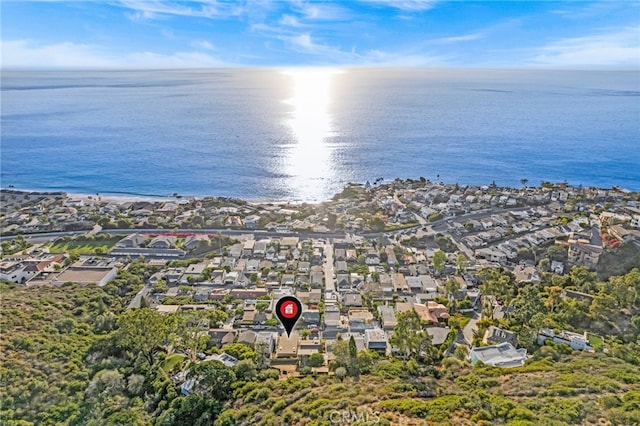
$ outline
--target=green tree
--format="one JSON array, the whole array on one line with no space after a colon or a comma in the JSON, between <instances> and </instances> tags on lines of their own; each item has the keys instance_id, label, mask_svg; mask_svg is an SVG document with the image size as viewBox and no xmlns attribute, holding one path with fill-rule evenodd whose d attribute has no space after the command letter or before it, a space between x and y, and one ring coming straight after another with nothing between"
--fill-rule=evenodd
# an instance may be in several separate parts
<instances>
[{"instance_id":1,"label":"green tree","mask_svg":"<svg viewBox=\"0 0 640 426\"><path fill-rule=\"evenodd\" d=\"M234 368L235 373L238 380L242 380L249 381L255 380L257 376L257 367L254 361L250 359L245 359L238 362L238 363Z\"/></svg>"},{"instance_id":2,"label":"green tree","mask_svg":"<svg viewBox=\"0 0 640 426\"><path fill-rule=\"evenodd\" d=\"M510 272L501 268L484 268L479 272L479 276L484 280L480 287L483 296L494 296L495 298L504 302L505 306L510 306L510 304L514 295L514 290L516 287L515 276Z\"/></svg>"},{"instance_id":3,"label":"green tree","mask_svg":"<svg viewBox=\"0 0 640 426\"><path fill-rule=\"evenodd\" d=\"M208 328L220 328L227 321L228 317L227 313L220 309L210 309L206 310L205 317L208 321Z\"/></svg>"},{"instance_id":4,"label":"green tree","mask_svg":"<svg viewBox=\"0 0 640 426\"><path fill-rule=\"evenodd\" d=\"M155 424L161 426L180 426L184 425L203 426L208 426L212 424L220 413L222 409L222 404L218 401L199 394L195 394L184 397L175 398L171 403L169 409L165 411L160 415ZM129 423L120 423L124 425Z\"/></svg>"},{"instance_id":5,"label":"green tree","mask_svg":"<svg viewBox=\"0 0 640 426\"><path fill-rule=\"evenodd\" d=\"M558 286L552 286L547 289L548 296L544 304L550 311L554 312L560 304L562 300L562 295L563 289Z\"/></svg>"},{"instance_id":6,"label":"green tree","mask_svg":"<svg viewBox=\"0 0 640 426\"><path fill-rule=\"evenodd\" d=\"M225 366L221 361L214 360L198 363L192 365L187 376L188 379L195 379L194 384L193 392L204 396L222 401L228 399L231 395L231 387L236 378L234 371L230 368Z\"/></svg>"},{"instance_id":7,"label":"green tree","mask_svg":"<svg viewBox=\"0 0 640 426\"><path fill-rule=\"evenodd\" d=\"M437 250L434 254L432 261L434 271L438 276L444 269L447 258L445 252L441 250Z\"/></svg>"},{"instance_id":8,"label":"green tree","mask_svg":"<svg viewBox=\"0 0 640 426\"><path fill-rule=\"evenodd\" d=\"M255 351L246 345L241 343L232 343L224 347L224 352L234 357L239 360L250 359L255 359Z\"/></svg>"},{"instance_id":9,"label":"green tree","mask_svg":"<svg viewBox=\"0 0 640 426\"><path fill-rule=\"evenodd\" d=\"M450 278L445 284L445 288L447 295L450 299L453 299L456 292L460 290L460 285L456 279L452 278Z\"/></svg>"},{"instance_id":10,"label":"green tree","mask_svg":"<svg viewBox=\"0 0 640 426\"><path fill-rule=\"evenodd\" d=\"M323 365L324 363L324 355L320 353L315 353L311 355L310 355L308 360L307 362L307 366L312 367L319 367Z\"/></svg>"},{"instance_id":11,"label":"green tree","mask_svg":"<svg viewBox=\"0 0 640 426\"><path fill-rule=\"evenodd\" d=\"M154 283L152 287L152 292L155 293L166 293L169 289L167 283L164 279L160 279Z\"/></svg>"},{"instance_id":12,"label":"green tree","mask_svg":"<svg viewBox=\"0 0 640 426\"><path fill-rule=\"evenodd\" d=\"M197 360L197 353L204 349L209 341L208 331L208 321L205 311L197 310L198 311L191 310L189 311L181 311L177 316L177 328L173 339L172 339L174 346L183 350L188 356L191 361Z\"/></svg>"},{"instance_id":13,"label":"green tree","mask_svg":"<svg viewBox=\"0 0 640 426\"><path fill-rule=\"evenodd\" d=\"M456 358L462 361L466 360L469 353L469 348L465 345L457 345L454 354Z\"/></svg>"},{"instance_id":14,"label":"green tree","mask_svg":"<svg viewBox=\"0 0 640 426\"><path fill-rule=\"evenodd\" d=\"M366 374L370 373L375 361L378 357L378 354L369 350L364 350L357 353L357 361L359 372L362 374Z\"/></svg>"},{"instance_id":15,"label":"green tree","mask_svg":"<svg viewBox=\"0 0 640 426\"><path fill-rule=\"evenodd\" d=\"M355 377L359 376L359 371L357 363L357 347L354 336L352 335L349 340L348 345L349 359L348 368L349 374Z\"/></svg>"},{"instance_id":16,"label":"green tree","mask_svg":"<svg viewBox=\"0 0 640 426\"><path fill-rule=\"evenodd\" d=\"M555 245L551 245L547 250L547 254L551 260L556 261L566 261L568 255L567 254L567 249L560 246Z\"/></svg>"},{"instance_id":17,"label":"green tree","mask_svg":"<svg viewBox=\"0 0 640 426\"><path fill-rule=\"evenodd\" d=\"M131 350L136 353L142 353L151 365L154 359L154 352L161 347L167 341L170 331L175 328L175 323L172 317L162 315L155 310L147 308L140 308L126 311L117 321L118 327L115 338L118 346Z\"/></svg>"},{"instance_id":18,"label":"green tree","mask_svg":"<svg viewBox=\"0 0 640 426\"><path fill-rule=\"evenodd\" d=\"M616 298L611 295L605 294L600 294L595 296L589 308L589 312L591 316L595 319L599 319L607 321L614 317L619 308Z\"/></svg>"},{"instance_id":19,"label":"green tree","mask_svg":"<svg viewBox=\"0 0 640 426\"><path fill-rule=\"evenodd\" d=\"M307 339L310 335L311 333L309 329L301 329L299 333L301 338L303 339Z\"/></svg>"},{"instance_id":20,"label":"green tree","mask_svg":"<svg viewBox=\"0 0 640 426\"><path fill-rule=\"evenodd\" d=\"M390 339L390 343L406 358L415 357L419 356L421 352L430 350L431 342L430 335L424 330L424 326L417 312L413 309L408 311L397 314L397 325Z\"/></svg>"},{"instance_id":21,"label":"green tree","mask_svg":"<svg viewBox=\"0 0 640 426\"><path fill-rule=\"evenodd\" d=\"M341 381L343 381L347 374L347 370L343 367L337 367L335 371L335 376Z\"/></svg>"},{"instance_id":22,"label":"green tree","mask_svg":"<svg viewBox=\"0 0 640 426\"><path fill-rule=\"evenodd\" d=\"M347 341L340 339L338 339L332 343L331 348L331 352L335 357L335 362L337 366L348 367L350 358L349 353L349 345Z\"/></svg>"},{"instance_id":23,"label":"green tree","mask_svg":"<svg viewBox=\"0 0 640 426\"><path fill-rule=\"evenodd\" d=\"M520 289L517 296L513 301L511 305L514 309L513 313L510 315L509 320L510 324L518 326L522 326L527 325L535 314L539 312L545 312L545 306L536 286L532 284L529 284ZM557 300L553 303L558 303Z\"/></svg>"},{"instance_id":24,"label":"green tree","mask_svg":"<svg viewBox=\"0 0 640 426\"><path fill-rule=\"evenodd\" d=\"M458 271L458 273L463 273L466 269L468 262L468 260L464 253L460 253L456 258L456 267Z\"/></svg>"}]
</instances>

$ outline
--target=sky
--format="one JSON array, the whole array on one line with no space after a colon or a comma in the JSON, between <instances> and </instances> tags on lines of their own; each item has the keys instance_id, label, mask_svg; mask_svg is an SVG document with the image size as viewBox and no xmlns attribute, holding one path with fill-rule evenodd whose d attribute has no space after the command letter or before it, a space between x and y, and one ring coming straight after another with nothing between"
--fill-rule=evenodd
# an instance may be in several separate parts
<instances>
[{"instance_id":1,"label":"sky","mask_svg":"<svg viewBox=\"0 0 640 426\"><path fill-rule=\"evenodd\" d=\"M1 14L0 48L2 68L104 68L157 68L327 66L539 68L578 69L640 69L640 2L623 0L587 1L508 1L369 0L318 1L282 0L223 1L219 0L180 1L158 0L68 1L49 0L33 1L0 0Z\"/></svg>"}]
</instances>

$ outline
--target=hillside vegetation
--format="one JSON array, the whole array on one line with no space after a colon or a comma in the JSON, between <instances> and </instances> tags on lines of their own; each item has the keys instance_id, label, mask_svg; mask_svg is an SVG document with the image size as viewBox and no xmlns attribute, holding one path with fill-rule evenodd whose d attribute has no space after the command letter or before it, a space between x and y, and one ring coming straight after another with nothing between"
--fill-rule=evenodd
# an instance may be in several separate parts
<instances>
[{"instance_id":1,"label":"hillside vegetation","mask_svg":"<svg viewBox=\"0 0 640 426\"><path fill-rule=\"evenodd\" d=\"M581 326L602 328L618 317L627 319L628 329L619 340L606 338L594 353L572 352L567 346L550 344L539 347L528 342L531 358L523 367L508 369L468 364L459 352L456 358L443 358L429 343L407 347L407 360L381 358L370 352L352 350L351 342L342 341L330 376L317 375L303 369L304 377L281 379L276 369L258 369L259 360L253 351L235 343L228 350L242 360L232 369L217 361L199 362L194 355L201 348L208 353L217 352L197 330L203 320L211 327L227 318L222 307L205 318L194 312L164 315L147 308L124 310L127 303L154 269L136 261L106 286L23 287L1 283L0 390L0 424L12 426L41 425L306 425L354 424L406 425L438 424L487 425L561 425L565 424L632 425L640 423L640 341L637 328L636 299L621 290L638 285L638 271L594 285L608 291L619 304L601 295L589 309L555 298L553 286L538 294L530 285L518 289L518 294L507 299L497 284L505 272L488 271L484 290L502 296L506 303L518 307L519 315L505 320L483 320L479 325L505 324L519 330L521 339L530 334L529 323L562 328ZM184 397L172 377L181 371L197 382L193 393ZM577 270L556 286L585 287L593 277ZM400 322L414 320L410 314Z\"/></svg>"}]
</instances>

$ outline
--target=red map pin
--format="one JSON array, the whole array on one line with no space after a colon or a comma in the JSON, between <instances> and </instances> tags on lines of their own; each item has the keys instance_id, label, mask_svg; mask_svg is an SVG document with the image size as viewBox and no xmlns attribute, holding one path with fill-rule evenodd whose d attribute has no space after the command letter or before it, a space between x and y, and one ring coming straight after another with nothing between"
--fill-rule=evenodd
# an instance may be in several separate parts
<instances>
[{"instance_id":1,"label":"red map pin","mask_svg":"<svg viewBox=\"0 0 640 426\"><path fill-rule=\"evenodd\" d=\"M276 315L286 330L288 337L290 334L302 313L302 304L298 299L292 296L284 296L276 303Z\"/></svg>"}]
</instances>

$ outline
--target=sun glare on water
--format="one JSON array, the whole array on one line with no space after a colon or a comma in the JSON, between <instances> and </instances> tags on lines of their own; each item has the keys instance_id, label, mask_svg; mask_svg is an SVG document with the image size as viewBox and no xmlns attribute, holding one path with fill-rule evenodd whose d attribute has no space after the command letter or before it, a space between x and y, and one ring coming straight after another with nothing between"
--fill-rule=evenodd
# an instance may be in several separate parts
<instances>
[{"instance_id":1,"label":"sun glare on water","mask_svg":"<svg viewBox=\"0 0 640 426\"><path fill-rule=\"evenodd\" d=\"M293 107L290 119L286 121L295 139L295 143L289 151L286 161L286 172L293 177L292 188L297 198L304 200L315 201L321 199L325 195L327 182L332 179L331 150L328 139L334 135L330 111L331 97L331 79L338 71L331 69L299 69L285 72L291 78L293 90L293 98L284 101Z\"/></svg>"}]
</instances>

